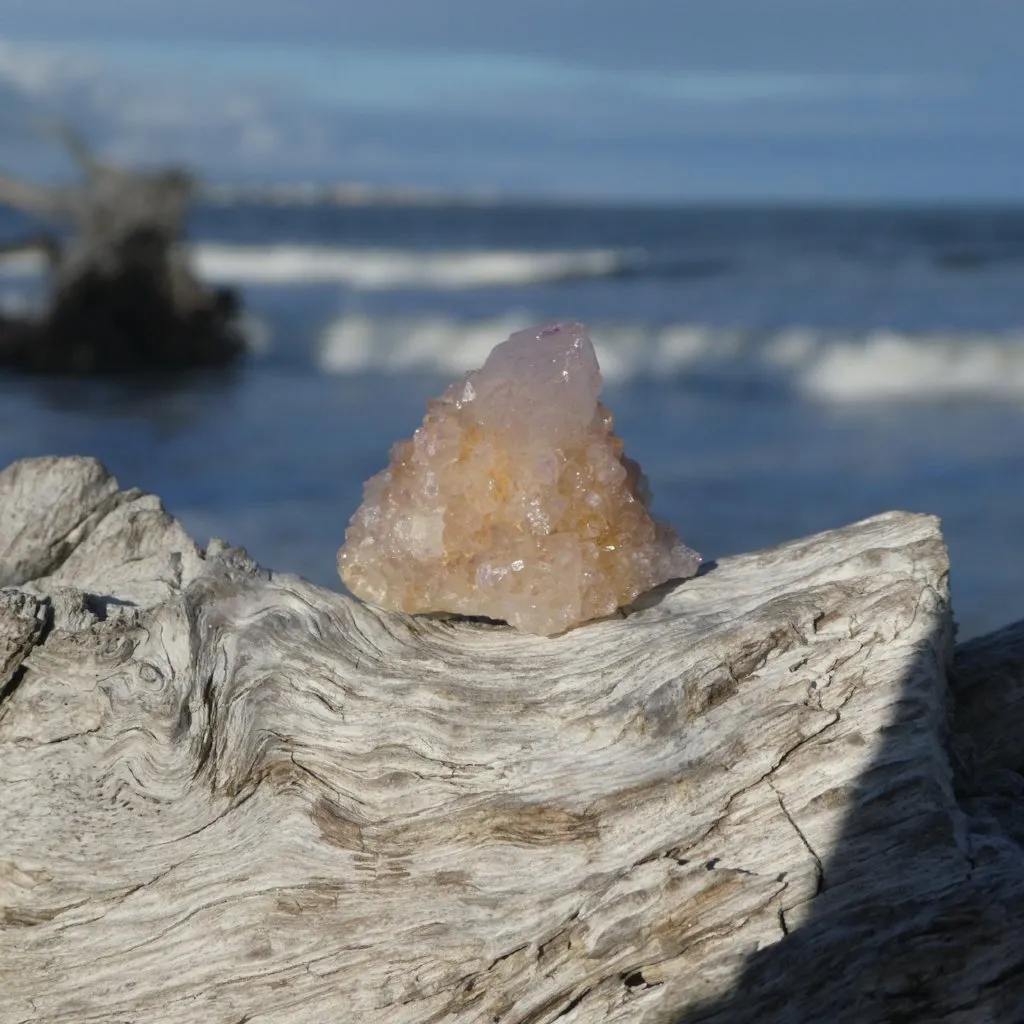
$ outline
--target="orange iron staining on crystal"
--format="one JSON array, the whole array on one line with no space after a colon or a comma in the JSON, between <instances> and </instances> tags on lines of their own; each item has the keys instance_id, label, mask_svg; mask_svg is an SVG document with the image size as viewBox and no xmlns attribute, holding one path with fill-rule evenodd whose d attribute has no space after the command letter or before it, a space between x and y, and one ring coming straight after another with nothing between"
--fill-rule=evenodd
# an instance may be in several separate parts
<instances>
[{"instance_id":1,"label":"orange iron staining on crystal","mask_svg":"<svg viewBox=\"0 0 1024 1024\"><path fill-rule=\"evenodd\" d=\"M581 324L557 324L518 332L493 350L482 368L451 385L439 399L429 402L426 417L411 439L394 445L388 467L365 484L363 503L351 520L338 559L339 575L354 594L381 607L413 613L444 612L501 619L526 632L550 636L611 613L659 583L696 574L701 557L684 545L669 525L655 521L648 510L650 495L638 464L625 456L610 413L598 400L603 383L593 347Z\"/></svg>"}]
</instances>

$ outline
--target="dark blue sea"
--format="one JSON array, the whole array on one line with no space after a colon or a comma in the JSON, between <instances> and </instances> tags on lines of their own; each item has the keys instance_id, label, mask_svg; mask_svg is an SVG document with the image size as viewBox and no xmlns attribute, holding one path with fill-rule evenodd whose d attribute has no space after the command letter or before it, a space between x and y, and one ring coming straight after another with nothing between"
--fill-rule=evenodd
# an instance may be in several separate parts
<instances>
[{"instance_id":1,"label":"dark blue sea","mask_svg":"<svg viewBox=\"0 0 1024 1024\"><path fill-rule=\"evenodd\" d=\"M556 318L584 321L595 340L618 429L652 481L656 511L708 558L750 550L893 508L941 515L952 555L954 599L963 637L1024 616L1024 209L661 209L441 203L344 205L320 201L223 199L197 207L191 224L197 263L204 277L243 289L250 354L238 372L144 387L0 378L0 465L30 455L80 453L97 456L127 485L154 491L202 544L213 535L244 546L262 563L339 589L334 558L365 479L384 465L390 443L412 433L429 399L515 329ZM28 309L40 300L40 268L31 260L13 256L0 263L0 302L7 309ZM0 212L0 239L14 235L25 223Z\"/></svg>"}]
</instances>

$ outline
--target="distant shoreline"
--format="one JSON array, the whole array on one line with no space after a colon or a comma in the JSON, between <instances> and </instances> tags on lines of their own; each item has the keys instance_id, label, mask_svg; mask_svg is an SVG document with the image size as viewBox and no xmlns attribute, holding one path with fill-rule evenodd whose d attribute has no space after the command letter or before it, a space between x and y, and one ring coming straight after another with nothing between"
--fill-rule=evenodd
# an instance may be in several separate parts
<instances>
[{"instance_id":1,"label":"distant shoreline","mask_svg":"<svg viewBox=\"0 0 1024 1024\"><path fill-rule=\"evenodd\" d=\"M703 210L815 212L822 211L936 213L961 212L1024 212L1024 201L969 200L960 198L941 200L887 199L847 199L703 198L655 199L504 192L496 189L472 188L459 191L412 185L379 185L356 182L319 183L313 182L287 182L268 184L220 182L201 185L196 202L208 205L235 205L243 203L288 206L332 205L342 207L402 207L473 208L522 207L526 208L654 210Z\"/></svg>"}]
</instances>

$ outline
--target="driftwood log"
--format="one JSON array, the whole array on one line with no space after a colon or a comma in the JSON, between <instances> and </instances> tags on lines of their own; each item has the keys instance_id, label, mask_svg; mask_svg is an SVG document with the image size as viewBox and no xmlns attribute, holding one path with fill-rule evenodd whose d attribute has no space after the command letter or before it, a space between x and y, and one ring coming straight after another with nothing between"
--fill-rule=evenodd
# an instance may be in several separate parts
<instances>
[{"instance_id":1,"label":"driftwood log","mask_svg":"<svg viewBox=\"0 0 1024 1024\"><path fill-rule=\"evenodd\" d=\"M0 868L0 1022L34 1022L449 1022L485 1024L718 1021L999 1022L1018 1020L1024 1005L1024 782L1024 628L953 649L946 551L936 518L897 512L755 554L723 560L697 579L651 594L623 616L545 640L488 624L386 614L291 576L263 571L242 551L214 541L202 552L152 496L121 490L94 460L54 459L19 462L0 475Z\"/></svg>"},{"instance_id":2,"label":"driftwood log","mask_svg":"<svg viewBox=\"0 0 1024 1024\"><path fill-rule=\"evenodd\" d=\"M0 365L23 372L61 374L112 374L178 370L224 365L239 357L244 347L234 322L239 305L232 289L209 289L194 276L181 245L195 184L190 175L176 167L152 172L130 170L96 159L75 134L63 128L60 133L83 177L73 186L42 186L0 175L0 205L12 206L54 227L21 240L8 240L0 249L42 251L51 269L51 298L43 316L30 318L0 317Z\"/></svg>"}]
</instances>

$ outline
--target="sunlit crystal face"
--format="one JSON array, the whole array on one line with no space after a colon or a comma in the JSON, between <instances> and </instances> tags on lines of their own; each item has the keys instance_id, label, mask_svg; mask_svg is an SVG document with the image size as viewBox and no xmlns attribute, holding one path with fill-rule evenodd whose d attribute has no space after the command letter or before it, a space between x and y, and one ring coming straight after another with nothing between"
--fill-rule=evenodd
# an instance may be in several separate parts
<instances>
[{"instance_id":1,"label":"sunlit crystal face","mask_svg":"<svg viewBox=\"0 0 1024 1024\"><path fill-rule=\"evenodd\" d=\"M353 593L382 607L409 612L449 612L503 619L527 632L550 635L607 614L663 581L694 575L701 560L666 526L651 519L646 483L636 463L625 457L609 411L598 402L602 381L594 349L582 325L557 324L520 331L494 349L483 366L452 386L432 404L412 440L395 444L388 468L366 483L363 504L353 517L337 560L341 577Z\"/></svg>"}]
</instances>

